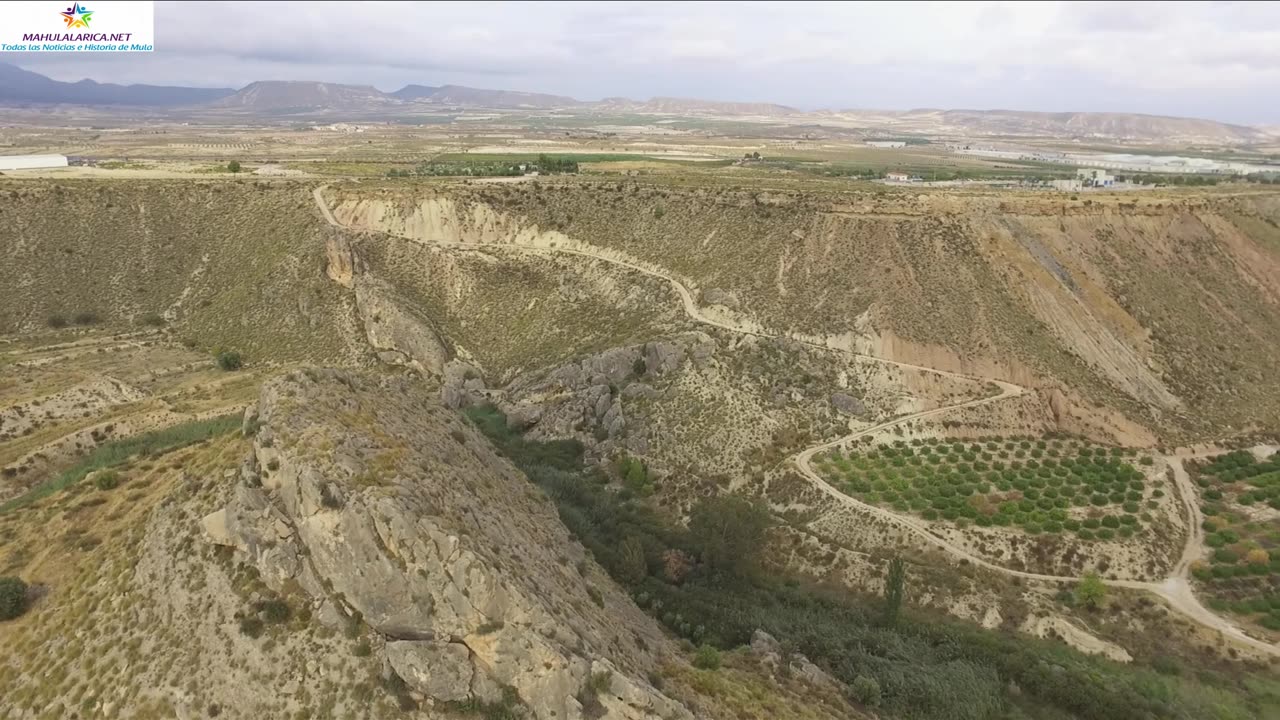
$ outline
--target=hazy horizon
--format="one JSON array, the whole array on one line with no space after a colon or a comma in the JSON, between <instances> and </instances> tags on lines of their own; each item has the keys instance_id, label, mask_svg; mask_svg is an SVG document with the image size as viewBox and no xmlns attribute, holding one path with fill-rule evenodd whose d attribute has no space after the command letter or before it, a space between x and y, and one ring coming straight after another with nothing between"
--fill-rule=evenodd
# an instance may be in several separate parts
<instances>
[{"instance_id":1,"label":"hazy horizon","mask_svg":"<svg viewBox=\"0 0 1280 720\"><path fill-rule=\"evenodd\" d=\"M588 101L614 96L642 99L657 96L784 104L804 110L954 108L1066 112L1124 112L1204 118L1242 124L1280 124L1280 5L1264 3L932 3L909 4L753 3L439 3L243 3L187 4L156 2L156 53L111 55L3 53L0 59L59 80L238 88L257 80L302 80L371 85L388 92L408 84L450 84L566 95Z\"/></svg>"}]
</instances>

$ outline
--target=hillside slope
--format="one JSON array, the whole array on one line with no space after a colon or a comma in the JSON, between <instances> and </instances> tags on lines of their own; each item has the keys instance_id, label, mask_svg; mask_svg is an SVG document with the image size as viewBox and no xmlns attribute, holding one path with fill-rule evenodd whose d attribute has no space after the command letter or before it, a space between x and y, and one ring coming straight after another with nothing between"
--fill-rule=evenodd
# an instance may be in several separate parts
<instances>
[{"instance_id":1,"label":"hillside slope","mask_svg":"<svg viewBox=\"0 0 1280 720\"><path fill-rule=\"evenodd\" d=\"M1274 193L1096 197L1088 202L1048 196L957 194L750 192L721 188L680 189L632 183L565 183L535 186L380 191L366 187L337 192L335 213L347 224L427 241L506 243L579 248L666 269L702 293L702 300L745 322L791 332L829 344L929 366L998 377L1040 389L1066 430L1090 430L1081 423L1099 422L1098 405L1120 412L1139 425L1107 420L1115 439L1213 437L1280 424L1280 397L1266 379L1280 372L1273 348L1280 344L1280 208Z\"/></svg>"},{"instance_id":2,"label":"hillside slope","mask_svg":"<svg viewBox=\"0 0 1280 720\"><path fill-rule=\"evenodd\" d=\"M142 718L347 716L394 718L522 717L536 720L734 718L780 703L800 718L860 717L821 671L791 678L753 650L735 655L709 686L652 618L642 613L562 525L550 500L461 416L441 406L430 387L415 378L306 369L268 381L242 427L170 454L160 464L141 456L117 466L118 488L85 481L39 502L0 515L0 575L20 574L38 589L25 616L0 624L0 679L6 719L60 716ZM73 632L90 612L96 632ZM813 668L797 655L797 667Z\"/></svg>"},{"instance_id":3,"label":"hillside slope","mask_svg":"<svg viewBox=\"0 0 1280 720\"><path fill-rule=\"evenodd\" d=\"M323 274L325 241L332 233L316 215L308 193L302 187L241 182L178 183L142 182L9 182L0 186L0 263L12 273L5 302L0 305L0 333L31 332L58 318L71 323L79 314L92 314L103 324L140 326L150 315L161 318L178 337L204 349L230 348L246 354L247 359L302 360L332 363L357 361L365 352L351 297Z\"/></svg>"}]
</instances>

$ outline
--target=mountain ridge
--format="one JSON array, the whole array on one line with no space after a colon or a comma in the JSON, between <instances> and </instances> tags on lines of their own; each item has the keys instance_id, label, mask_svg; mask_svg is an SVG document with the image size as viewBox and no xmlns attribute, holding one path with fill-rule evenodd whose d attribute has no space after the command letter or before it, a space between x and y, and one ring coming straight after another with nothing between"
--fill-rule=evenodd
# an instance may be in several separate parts
<instances>
[{"instance_id":1,"label":"mountain ridge","mask_svg":"<svg viewBox=\"0 0 1280 720\"><path fill-rule=\"evenodd\" d=\"M210 102L234 94L233 88L204 88L140 84L122 85L111 83L100 83L87 78L76 82L61 82L8 63L0 62L0 103L37 103L172 107Z\"/></svg>"},{"instance_id":2,"label":"mountain ridge","mask_svg":"<svg viewBox=\"0 0 1280 720\"><path fill-rule=\"evenodd\" d=\"M106 84L87 79L72 83L58 81L11 64L0 63L0 107L46 104L116 107L160 107L186 112L234 110L275 114L388 111L412 112L423 105L511 109L574 109L610 113L725 115L817 120L828 118L846 122L882 124L904 132L1119 138L1123 139L1239 143L1260 141L1276 136L1276 129L1205 119L1143 113L919 108L904 110L842 109L803 110L776 103L656 96L643 101L614 96L591 102L556 94L450 85L409 84L388 93L373 86L300 80L258 80L238 89Z\"/></svg>"}]
</instances>

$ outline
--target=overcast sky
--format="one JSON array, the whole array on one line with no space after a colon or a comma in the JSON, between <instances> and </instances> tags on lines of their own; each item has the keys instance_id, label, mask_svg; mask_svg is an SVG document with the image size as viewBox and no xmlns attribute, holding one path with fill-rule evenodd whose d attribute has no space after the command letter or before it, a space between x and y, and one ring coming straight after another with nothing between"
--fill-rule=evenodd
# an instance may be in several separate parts
<instances>
[{"instance_id":1,"label":"overcast sky","mask_svg":"<svg viewBox=\"0 0 1280 720\"><path fill-rule=\"evenodd\" d=\"M724 100L770 101L806 108L954 108L1141 112L1205 117L1236 122L1280 124L1280 3L1029 3L1025 2L927 3L465 3L328 2L156 3L156 53L113 55L0 55L1 59L65 80L239 87L260 79L302 79L374 85L388 91L406 84L453 84L565 94L584 99L665 95Z\"/></svg>"}]
</instances>

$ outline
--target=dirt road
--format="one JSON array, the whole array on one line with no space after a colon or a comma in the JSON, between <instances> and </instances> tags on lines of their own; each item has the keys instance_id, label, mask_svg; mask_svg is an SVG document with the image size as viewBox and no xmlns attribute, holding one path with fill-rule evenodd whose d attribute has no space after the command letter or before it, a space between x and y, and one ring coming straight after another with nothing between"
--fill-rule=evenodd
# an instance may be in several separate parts
<instances>
[{"instance_id":1,"label":"dirt road","mask_svg":"<svg viewBox=\"0 0 1280 720\"><path fill-rule=\"evenodd\" d=\"M933 534L923 523L888 510L864 503L841 492L827 483L811 468L811 460L818 453L850 442L867 435L905 423L960 409L975 407L1021 396L1028 389L1008 382L947 371L854 352L782 334L765 332L706 316L698 305L693 292L681 281L659 269L584 250L516 244L501 244L496 246L536 254L568 254L610 263L669 283L679 297L685 314L696 322L737 333L764 338L783 338L816 348L870 361L956 379L995 384L1001 392L990 396L903 416L803 450L791 457L801 474L817 488L835 500L902 527L956 557L992 571L1032 580L1059 584L1079 582L1079 577L1040 574L1010 569L980 557ZM1181 556L1172 575L1160 582L1121 580L1107 581L1112 586L1148 591L1162 598L1171 609L1204 626L1219 632L1236 643L1279 657L1280 647L1250 637L1232 623L1206 609L1193 594L1188 578L1191 564L1200 557L1203 539L1202 522L1194 490L1178 456L1168 456L1179 496L1188 514L1188 536ZM327 187L323 185L312 191L317 207L327 222L336 227L349 230L335 219L322 194ZM434 241L438 246L480 250L491 248L495 244Z\"/></svg>"}]
</instances>

